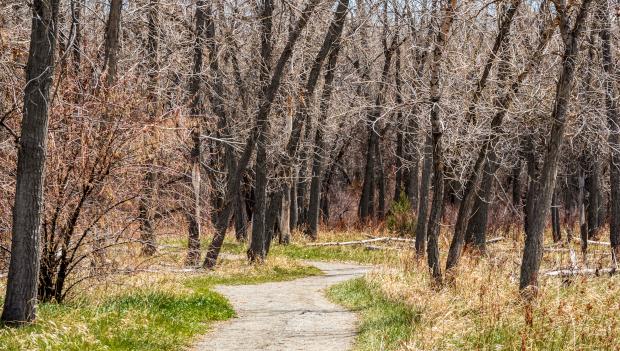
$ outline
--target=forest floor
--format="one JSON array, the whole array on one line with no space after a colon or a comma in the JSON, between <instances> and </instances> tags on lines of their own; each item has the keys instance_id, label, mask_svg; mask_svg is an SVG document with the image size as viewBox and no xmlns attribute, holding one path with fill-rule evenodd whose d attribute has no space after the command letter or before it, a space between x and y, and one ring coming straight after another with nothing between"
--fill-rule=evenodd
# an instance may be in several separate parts
<instances>
[{"instance_id":1,"label":"forest floor","mask_svg":"<svg viewBox=\"0 0 620 351\"><path fill-rule=\"evenodd\" d=\"M357 322L355 313L331 302L324 295L325 289L338 283L360 277L370 270L372 266L325 262L306 262L322 270L324 275L298 279L290 281L265 283L258 286L254 285L219 286L214 289L225 296L231 303L237 314L237 318L221 323L199 341L193 350L200 351L271 350L330 351L342 351L350 349L355 341Z\"/></svg>"},{"instance_id":2,"label":"forest floor","mask_svg":"<svg viewBox=\"0 0 620 351\"><path fill-rule=\"evenodd\" d=\"M37 322L28 327L17 329L0 327L0 350L180 350L191 347L197 350L214 349L214 340L235 338L237 350L240 342L252 342L250 349L302 349L312 346L327 350L320 342L336 338L343 344L333 344L332 350L352 348L357 351L426 350L620 350L620 275L602 274L561 278L544 273L571 266L605 268L610 266L608 246L592 245L586 260L568 251L579 251L579 242L555 244L546 239L539 294L535 301L527 303L521 299L517 287L523 240L522 231L509 229L492 233L505 238L489 245L486 255L465 254L451 284L439 287L431 283L425 259L416 259L409 242L375 243L371 245L318 246L297 233L289 246L274 244L264 265L252 265L243 257L247 244L233 242L233 237L225 243L221 260L214 271L195 270L190 272L182 269L186 244L177 237L161 240L161 250L154 261L138 263L131 257L139 257L139 247L133 248L120 257L109 256L119 266L148 268L130 273L114 274L80 285L63 304L45 303L39 305ZM396 235L387 231L353 230L320 232L318 242L338 242ZM441 262L445 262L450 235L449 227L444 229L440 238ZM328 274L304 263L309 260L334 263L318 263ZM366 275L357 270L360 265L374 266ZM297 335L311 341L307 346L299 343ZM332 314L346 322L331 322ZM335 273L331 267L350 267ZM318 320L319 328L307 324ZM217 344L216 350L226 350L222 344Z\"/></svg>"}]
</instances>

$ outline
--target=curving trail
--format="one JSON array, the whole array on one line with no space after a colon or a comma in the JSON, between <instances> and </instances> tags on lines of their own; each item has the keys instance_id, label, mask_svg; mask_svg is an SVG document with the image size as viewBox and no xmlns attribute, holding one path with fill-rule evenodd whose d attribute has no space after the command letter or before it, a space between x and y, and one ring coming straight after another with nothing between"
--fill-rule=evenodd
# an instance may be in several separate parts
<instances>
[{"instance_id":1,"label":"curving trail","mask_svg":"<svg viewBox=\"0 0 620 351\"><path fill-rule=\"evenodd\" d=\"M356 333L356 314L330 302L324 296L323 290L328 287L337 283L362 276L373 267L340 263L316 262L308 262L323 271L325 275L298 279L293 281L266 283L257 285L219 286L215 289L228 298L237 312L237 318L219 324L209 333L203 336L192 350L199 351L217 351L274 350L289 351L295 350L312 351L341 351L350 349L353 344Z\"/></svg>"}]
</instances>

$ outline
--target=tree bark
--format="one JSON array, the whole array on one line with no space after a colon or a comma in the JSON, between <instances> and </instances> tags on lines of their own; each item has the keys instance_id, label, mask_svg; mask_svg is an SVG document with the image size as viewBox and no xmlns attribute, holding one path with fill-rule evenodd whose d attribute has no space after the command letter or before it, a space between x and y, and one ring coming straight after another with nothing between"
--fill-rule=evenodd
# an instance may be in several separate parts
<instances>
[{"instance_id":1,"label":"tree bark","mask_svg":"<svg viewBox=\"0 0 620 351\"><path fill-rule=\"evenodd\" d=\"M453 238L450 246L446 263L446 271L448 272L458 264L465 242L465 235L472 208L474 206L476 190L478 186L479 181L489 149L495 147L497 137L492 135L482 146L475 163L466 183L463 198L459 210L455 226ZM476 89L470 102L469 108L466 114L466 121L476 121L476 108L479 100L486 85L490 72L492 66L498 53L503 46L504 52L508 50L504 42L508 41L511 24L513 19L522 0L513 0L508 5L501 17L500 26L494 45L485 65L483 72L477 83ZM492 122L491 129L497 129L501 124L503 119L503 115L498 115ZM499 71L499 80L503 82L505 81L509 72L504 66ZM500 108L505 108L505 106L500 106Z\"/></svg>"},{"instance_id":2,"label":"tree bark","mask_svg":"<svg viewBox=\"0 0 620 351\"><path fill-rule=\"evenodd\" d=\"M557 85L555 103L551 117L552 125L550 137L548 138L543 167L539 178L528 190L528 205L526 219L526 239L521 267L519 288L526 298L537 292L539 270L543 252L543 233L555 185L557 166L560 149L563 139L566 119L577 57L579 50L578 41L583 29L591 0L584 0L580 7L572 29L565 15L560 18L560 28L565 46L562 61L562 68ZM532 290L533 294L527 291Z\"/></svg>"},{"instance_id":3,"label":"tree bark","mask_svg":"<svg viewBox=\"0 0 620 351\"><path fill-rule=\"evenodd\" d=\"M320 0L310 0L303 11L293 30L289 33L289 37L275 67L269 84L263 86L261 102L257 116L257 151L255 169L255 192L256 200L252 230L252 239L248 254L248 258L252 261L263 261L265 257L265 226L267 171L267 163L266 146L269 123L268 119L272 105L284 74L284 69L290 58L295 44ZM273 3L269 0L265 0L261 17L261 56L262 62L261 81L266 82L271 71L268 62L270 62L272 47L271 43Z\"/></svg>"},{"instance_id":4,"label":"tree bark","mask_svg":"<svg viewBox=\"0 0 620 351\"><path fill-rule=\"evenodd\" d=\"M320 112L315 135L312 168L312 173L309 204L307 233L313 240L317 240L319 223L322 176L324 160L326 156L323 130L329 109L332 93L336 67L341 45L341 34L344 26L349 0L340 0L330 30L333 34L333 41L330 45L330 51L325 72L323 91L321 95Z\"/></svg>"},{"instance_id":5,"label":"tree bark","mask_svg":"<svg viewBox=\"0 0 620 351\"><path fill-rule=\"evenodd\" d=\"M154 208L156 188L156 180L157 176L155 170L156 142L154 132L150 130L145 132L146 173L143 182L143 193L140 199L139 214L141 228L142 255L151 256L156 252L156 243L154 223ZM148 90L149 112L149 122L154 123L160 113L159 108L158 94L159 68L158 56L159 38L159 22L158 18L159 4L159 0L150 0L147 14L148 20L148 37L146 49L148 61L148 73L149 81Z\"/></svg>"},{"instance_id":6,"label":"tree bark","mask_svg":"<svg viewBox=\"0 0 620 351\"><path fill-rule=\"evenodd\" d=\"M415 245L416 254L417 258L422 257L426 249L426 243L427 239L426 234L428 219L428 205L430 189L430 185L432 176L432 167L433 163L432 146L431 138L427 137L425 142L424 151L424 156L420 189L420 194L416 227L415 232L415 238L416 236Z\"/></svg>"},{"instance_id":7,"label":"tree bark","mask_svg":"<svg viewBox=\"0 0 620 351\"><path fill-rule=\"evenodd\" d=\"M120 28L121 18L122 0L111 0L109 13L106 28L104 51L104 71L107 71L107 75L106 82L108 87L112 85L116 82L118 60L118 56L120 45Z\"/></svg>"},{"instance_id":8,"label":"tree bark","mask_svg":"<svg viewBox=\"0 0 620 351\"><path fill-rule=\"evenodd\" d=\"M611 193L610 196L609 216L610 220L610 239L613 262L617 264L620 253L620 114L618 106L618 91L617 80L613 78L617 73L611 45L610 21L609 17L611 13L607 0L599 0L597 15L600 25L599 35L601 39L601 50L604 74L605 105L606 109L607 122L610 130L608 141L611 155L609 172Z\"/></svg>"},{"instance_id":9,"label":"tree bark","mask_svg":"<svg viewBox=\"0 0 620 351\"><path fill-rule=\"evenodd\" d=\"M433 279L436 284L442 284L442 274L439 259L439 247L438 242L440 231L440 225L444 210L444 165L442 140L444 128L439 105L441 94L440 89L441 63L444 51L452 24L454 20L457 0L449 0L444 6L440 25L435 42L430 67L430 97L431 109L430 114L433 160L433 172L434 176L433 187L433 196L427 232L428 243L427 252L427 257L428 263Z\"/></svg>"},{"instance_id":10,"label":"tree bark","mask_svg":"<svg viewBox=\"0 0 620 351\"><path fill-rule=\"evenodd\" d=\"M560 211L559 207L560 207L558 196L557 194L558 190L556 189L552 197L552 206L551 210L552 222L552 235L554 243L560 242L562 238L561 236L560 217Z\"/></svg>"},{"instance_id":11,"label":"tree bark","mask_svg":"<svg viewBox=\"0 0 620 351\"><path fill-rule=\"evenodd\" d=\"M201 178L201 151L202 145L201 141L202 127L203 99L201 77L203 66L203 49L205 45L207 30L207 13L205 0L198 0L196 4L195 23L195 35L193 47L193 60L192 75L189 82L189 94L191 99L190 106L190 111L192 122L191 139L192 147L190 153L190 173L191 199L186 216L188 223L188 251L186 259L186 265L191 266L198 265L200 260L201 209L201 202L200 191L202 183Z\"/></svg>"},{"instance_id":12,"label":"tree bark","mask_svg":"<svg viewBox=\"0 0 620 351\"><path fill-rule=\"evenodd\" d=\"M33 321L36 314L37 286L39 275L41 219L43 207L43 192L46 154L50 89L54 70L54 58L57 40L57 27L59 0L34 0L32 4L33 12L28 60L26 66L26 85L24 89L24 100L21 132L18 153L15 197L13 209L12 243L5 299L1 319L5 323L12 325L19 325Z\"/></svg>"},{"instance_id":13,"label":"tree bark","mask_svg":"<svg viewBox=\"0 0 620 351\"><path fill-rule=\"evenodd\" d=\"M389 47L386 42L388 38L384 38L384 62L375 104L369 112L368 125L367 124L368 140L366 154L366 162L362 192L359 203L359 217L363 222L375 216L375 188L376 184L375 173L375 158L379 141L379 134L377 129L376 123L382 112L385 95L385 91L388 85L389 72L393 55L398 45L398 37L395 35Z\"/></svg>"}]
</instances>

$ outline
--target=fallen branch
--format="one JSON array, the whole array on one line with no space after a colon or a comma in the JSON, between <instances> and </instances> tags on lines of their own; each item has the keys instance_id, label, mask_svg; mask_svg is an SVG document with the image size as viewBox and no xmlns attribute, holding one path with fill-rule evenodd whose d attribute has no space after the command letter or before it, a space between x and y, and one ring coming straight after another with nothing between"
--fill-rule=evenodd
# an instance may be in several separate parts
<instances>
[{"instance_id":1,"label":"fallen branch","mask_svg":"<svg viewBox=\"0 0 620 351\"><path fill-rule=\"evenodd\" d=\"M486 241L486 244L490 244L502 241L506 238L503 237L495 237L497 238L492 238Z\"/></svg>"},{"instance_id":2,"label":"fallen branch","mask_svg":"<svg viewBox=\"0 0 620 351\"><path fill-rule=\"evenodd\" d=\"M544 251L553 252L568 252L571 251L567 248L560 248L546 247L545 246Z\"/></svg>"},{"instance_id":3,"label":"fallen branch","mask_svg":"<svg viewBox=\"0 0 620 351\"><path fill-rule=\"evenodd\" d=\"M588 240L588 244L595 245L605 246L609 246L611 245L610 242L596 241L592 240Z\"/></svg>"},{"instance_id":4,"label":"fallen branch","mask_svg":"<svg viewBox=\"0 0 620 351\"><path fill-rule=\"evenodd\" d=\"M578 275L594 275L598 276L602 274L614 274L616 270L613 268L603 268L599 269L591 268L585 268L581 269L562 269L558 270L548 271L543 274L544 276L555 277L566 277Z\"/></svg>"},{"instance_id":5,"label":"fallen branch","mask_svg":"<svg viewBox=\"0 0 620 351\"><path fill-rule=\"evenodd\" d=\"M413 239L400 238L388 237L381 237L377 238L362 240L353 241L339 242L335 242L313 243L307 244L306 246L322 247L323 246L341 246L362 245L371 243L382 242L388 242L392 241L397 242L410 242L412 243L416 241Z\"/></svg>"},{"instance_id":6,"label":"fallen branch","mask_svg":"<svg viewBox=\"0 0 620 351\"><path fill-rule=\"evenodd\" d=\"M398 250L398 248L392 247L382 246L366 245L364 248L365 248L365 250L372 251L391 250Z\"/></svg>"}]
</instances>

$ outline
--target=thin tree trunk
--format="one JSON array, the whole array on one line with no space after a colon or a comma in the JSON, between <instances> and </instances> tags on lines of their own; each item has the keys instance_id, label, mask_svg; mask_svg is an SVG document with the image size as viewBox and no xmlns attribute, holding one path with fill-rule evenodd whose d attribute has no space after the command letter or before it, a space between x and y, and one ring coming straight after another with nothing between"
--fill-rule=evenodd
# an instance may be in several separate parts
<instances>
[{"instance_id":1,"label":"thin tree trunk","mask_svg":"<svg viewBox=\"0 0 620 351\"><path fill-rule=\"evenodd\" d=\"M551 210L552 220L552 233L553 241L556 243L560 242L562 238L561 236L560 219L560 206L557 193L557 188L553 195L552 200L552 206Z\"/></svg>"},{"instance_id":2,"label":"thin tree trunk","mask_svg":"<svg viewBox=\"0 0 620 351\"><path fill-rule=\"evenodd\" d=\"M375 146L375 151L377 159L377 168L378 166L377 175L378 198L377 217L379 220L383 220L385 216L386 212L386 204L385 200L386 194L386 182L384 168L383 159L379 142Z\"/></svg>"},{"instance_id":3,"label":"thin tree trunk","mask_svg":"<svg viewBox=\"0 0 620 351\"><path fill-rule=\"evenodd\" d=\"M428 214L428 206L431 180L432 176L432 167L433 163L432 146L431 138L427 137L425 142L424 151L424 156L420 189L420 194L418 212L415 234L415 245L416 255L418 258L424 255L425 250L426 250Z\"/></svg>"},{"instance_id":4,"label":"thin tree trunk","mask_svg":"<svg viewBox=\"0 0 620 351\"><path fill-rule=\"evenodd\" d=\"M279 239L279 243L286 245L290 243L291 231L291 227L290 223L291 213L290 214L291 206L291 190L290 184L286 183L283 187L282 192L282 201L281 208L278 225L280 234Z\"/></svg>"},{"instance_id":5,"label":"thin tree trunk","mask_svg":"<svg viewBox=\"0 0 620 351\"><path fill-rule=\"evenodd\" d=\"M588 237L594 240L596 240L599 229L600 218L599 218L601 194L600 183L600 176L598 160L594 157L590 162L590 166L585 181L585 188L588 195L585 201L586 205L586 219L588 223Z\"/></svg>"},{"instance_id":6,"label":"thin tree trunk","mask_svg":"<svg viewBox=\"0 0 620 351\"><path fill-rule=\"evenodd\" d=\"M202 127L203 99L201 79L203 64L203 49L205 44L207 31L207 16L205 0L198 0L196 5L195 24L195 34L193 52L193 66L189 84L189 93L191 100L190 107L190 111L192 122L191 139L192 147L190 153L190 165L191 173L190 182L192 195L186 216L188 221L188 251L186 261L186 265L193 266L198 265L200 260L201 207L200 188L201 190L201 139Z\"/></svg>"},{"instance_id":7,"label":"thin tree trunk","mask_svg":"<svg viewBox=\"0 0 620 351\"><path fill-rule=\"evenodd\" d=\"M298 170L293 168L293 173L294 175L292 184L290 188L290 231L293 231L298 225L298 213L299 215L298 204L297 188L298 180Z\"/></svg>"},{"instance_id":8,"label":"thin tree trunk","mask_svg":"<svg viewBox=\"0 0 620 351\"><path fill-rule=\"evenodd\" d=\"M581 246L581 251L584 258L585 258L587 252L588 238L589 232L588 227L588 223L586 219L585 188L585 176L583 170L581 170L578 178L579 190L578 197L579 219L580 230Z\"/></svg>"},{"instance_id":9,"label":"thin tree trunk","mask_svg":"<svg viewBox=\"0 0 620 351\"><path fill-rule=\"evenodd\" d=\"M145 143L146 160L145 164L146 170L144 181L143 193L140 200L139 211L139 215L141 227L142 254L146 256L152 256L156 251L156 242L154 226L154 198L156 190L156 178L155 167L156 143L155 136L153 131L147 131ZM147 51L149 84L148 88L149 116L150 122L153 123L159 116L158 86L159 76L158 48L159 44L159 22L158 18L159 6L158 0L150 0L147 14L148 20L148 37L146 51Z\"/></svg>"},{"instance_id":10,"label":"thin tree trunk","mask_svg":"<svg viewBox=\"0 0 620 351\"><path fill-rule=\"evenodd\" d=\"M1 321L8 324L19 325L33 321L36 313L37 289L39 274L41 219L43 208L43 193L47 140L49 98L54 69L54 58L57 40L57 27L59 0L34 0L31 7L33 11L29 54L26 66L26 85L24 89L24 102L18 153L15 197L13 209L12 243L6 291Z\"/></svg>"}]
</instances>

